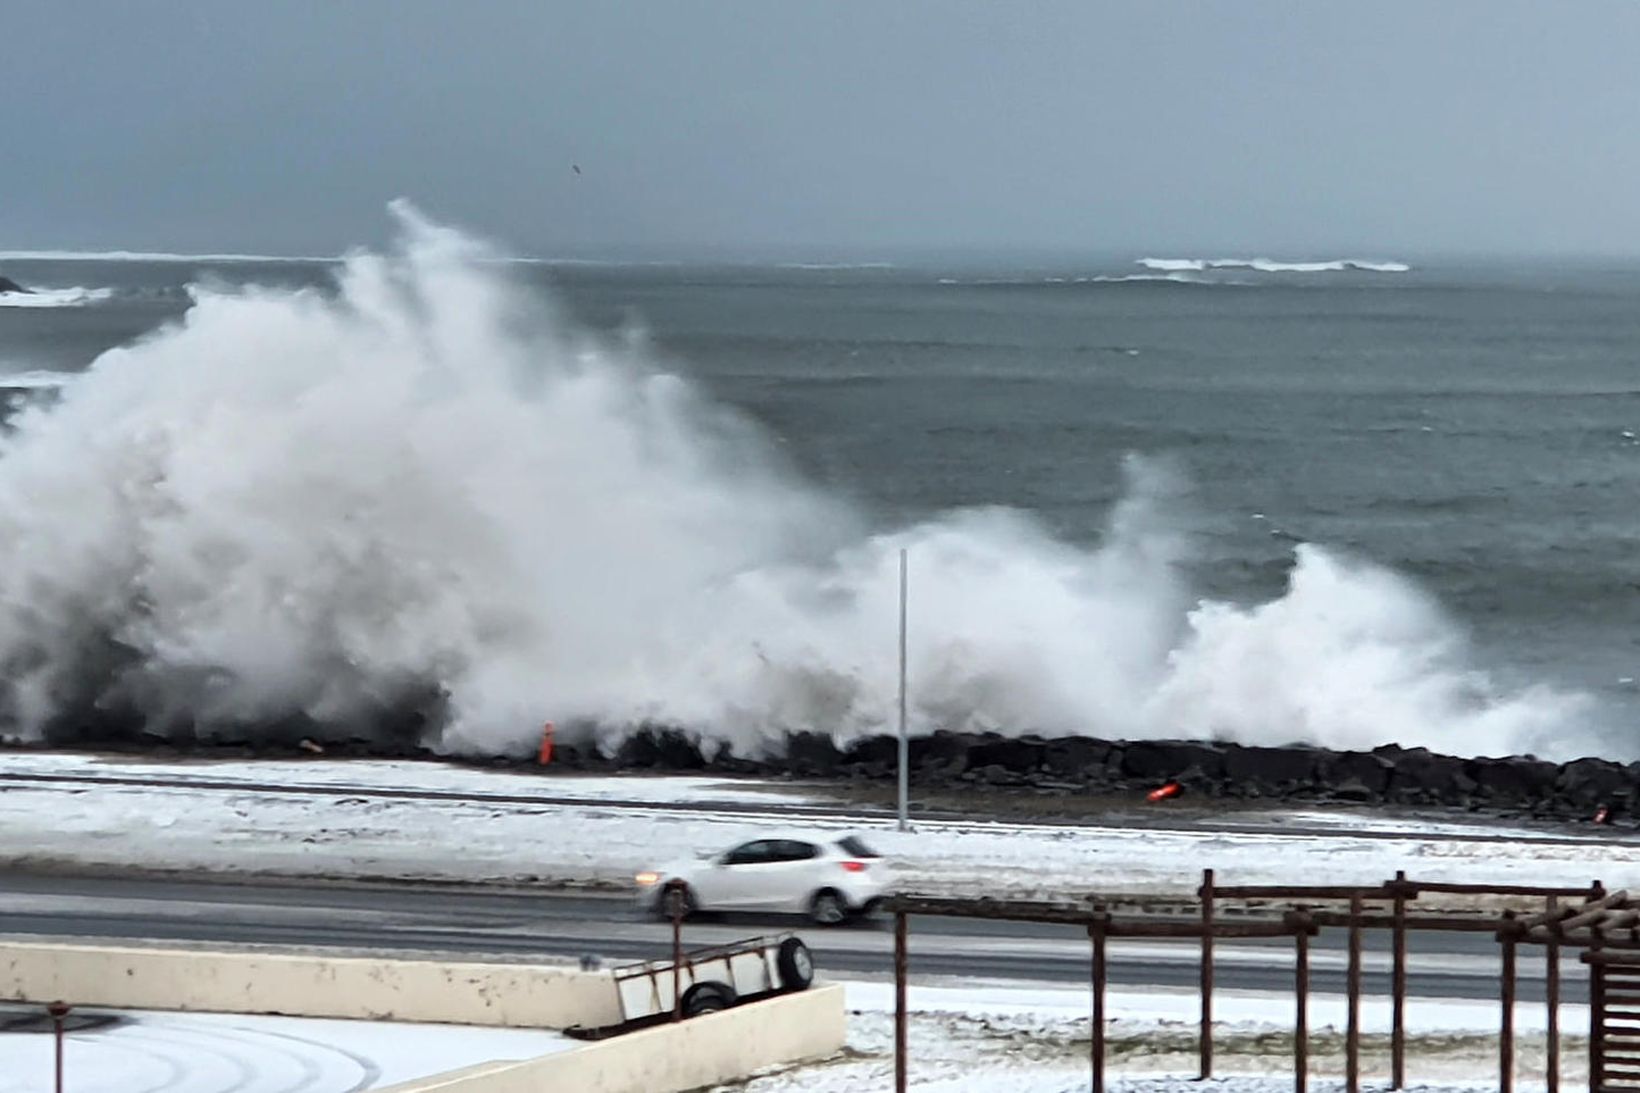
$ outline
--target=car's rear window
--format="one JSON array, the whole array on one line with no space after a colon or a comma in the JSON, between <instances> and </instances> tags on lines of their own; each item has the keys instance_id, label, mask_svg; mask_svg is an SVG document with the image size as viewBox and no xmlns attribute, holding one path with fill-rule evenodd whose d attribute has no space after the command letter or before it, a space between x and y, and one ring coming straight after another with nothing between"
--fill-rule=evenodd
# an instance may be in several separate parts
<instances>
[{"instance_id":1,"label":"car's rear window","mask_svg":"<svg viewBox=\"0 0 1640 1093\"><path fill-rule=\"evenodd\" d=\"M837 845L849 854L857 858L880 858L880 854L868 846L859 838L855 836L848 836L838 840Z\"/></svg>"}]
</instances>

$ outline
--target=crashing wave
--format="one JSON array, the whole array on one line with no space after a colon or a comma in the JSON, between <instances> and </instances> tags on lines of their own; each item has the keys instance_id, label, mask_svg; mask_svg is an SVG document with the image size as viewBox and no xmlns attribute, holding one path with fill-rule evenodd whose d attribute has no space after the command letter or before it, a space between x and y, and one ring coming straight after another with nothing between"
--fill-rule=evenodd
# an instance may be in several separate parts
<instances>
[{"instance_id":1,"label":"crashing wave","mask_svg":"<svg viewBox=\"0 0 1640 1093\"><path fill-rule=\"evenodd\" d=\"M1581 706L1576 695L1505 689L1468 663L1460 631L1418 589L1392 573L1313 545L1299 548L1286 592L1265 604L1202 601L1183 575L1194 555L1179 482L1159 467L1137 460L1100 544L1088 549L1056 539L1027 513L1003 509L957 511L912 526L878 527L788 470L762 431L659 365L641 342L586 336L489 261L486 249L399 206L405 244L395 255L355 254L336 270L333 290L199 288L181 321L104 356L49 404L21 408L0 445L0 725L27 738L101 722L162 734L324 732L424 734L445 750L522 753L551 718L562 736L664 723L749 754L800 729L851 737L895 724L898 552L909 550L911 727L1130 737L1199 736L1359 747L1394 741L1454 752L1519 752L1558 739Z\"/></svg>"}]
</instances>

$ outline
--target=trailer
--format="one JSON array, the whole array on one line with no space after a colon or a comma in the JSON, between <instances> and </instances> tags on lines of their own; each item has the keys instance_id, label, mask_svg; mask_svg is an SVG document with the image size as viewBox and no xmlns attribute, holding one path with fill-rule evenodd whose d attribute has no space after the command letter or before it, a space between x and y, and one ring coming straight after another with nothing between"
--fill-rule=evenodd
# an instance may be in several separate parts
<instances>
[{"instance_id":1,"label":"trailer","mask_svg":"<svg viewBox=\"0 0 1640 1093\"><path fill-rule=\"evenodd\" d=\"M811 951L793 932L758 937L683 953L680 960L653 960L614 968L612 973L617 989L624 1026L691 1017L722 1010L754 998L806 989L813 982L814 966Z\"/></svg>"}]
</instances>

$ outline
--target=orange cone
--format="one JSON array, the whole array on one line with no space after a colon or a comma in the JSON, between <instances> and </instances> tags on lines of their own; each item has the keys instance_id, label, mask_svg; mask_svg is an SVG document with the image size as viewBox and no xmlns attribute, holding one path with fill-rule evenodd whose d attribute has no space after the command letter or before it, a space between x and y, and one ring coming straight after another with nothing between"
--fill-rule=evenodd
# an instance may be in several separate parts
<instances>
[{"instance_id":1,"label":"orange cone","mask_svg":"<svg viewBox=\"0 0 1640 1093\"><path fill-rule=\"evenodd\" d=\"M538 760L539 764L544 766L550 763L553 751L555 727L552 721L544 722L543 734L540 747Z\"/></svg>"}]
</instances>

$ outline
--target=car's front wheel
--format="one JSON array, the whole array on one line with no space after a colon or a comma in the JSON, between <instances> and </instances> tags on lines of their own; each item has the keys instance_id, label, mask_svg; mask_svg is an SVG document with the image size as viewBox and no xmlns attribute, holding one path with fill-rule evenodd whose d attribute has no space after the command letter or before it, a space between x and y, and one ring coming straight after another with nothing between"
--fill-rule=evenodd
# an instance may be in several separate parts
<instances>
[{"instance_id":1,"label":"car's front wheel","mask_svg":"<svg viewBox=\"0 0 1640 1093\"><path fill-rule=\"evenodd\" d=\"M838 925L847 919L849 912L849 906L840 893L830 889L825 889L816 893L811 899L809 911L811 919L818 924L827 926Z\"/></svg>"}]
</instances>

